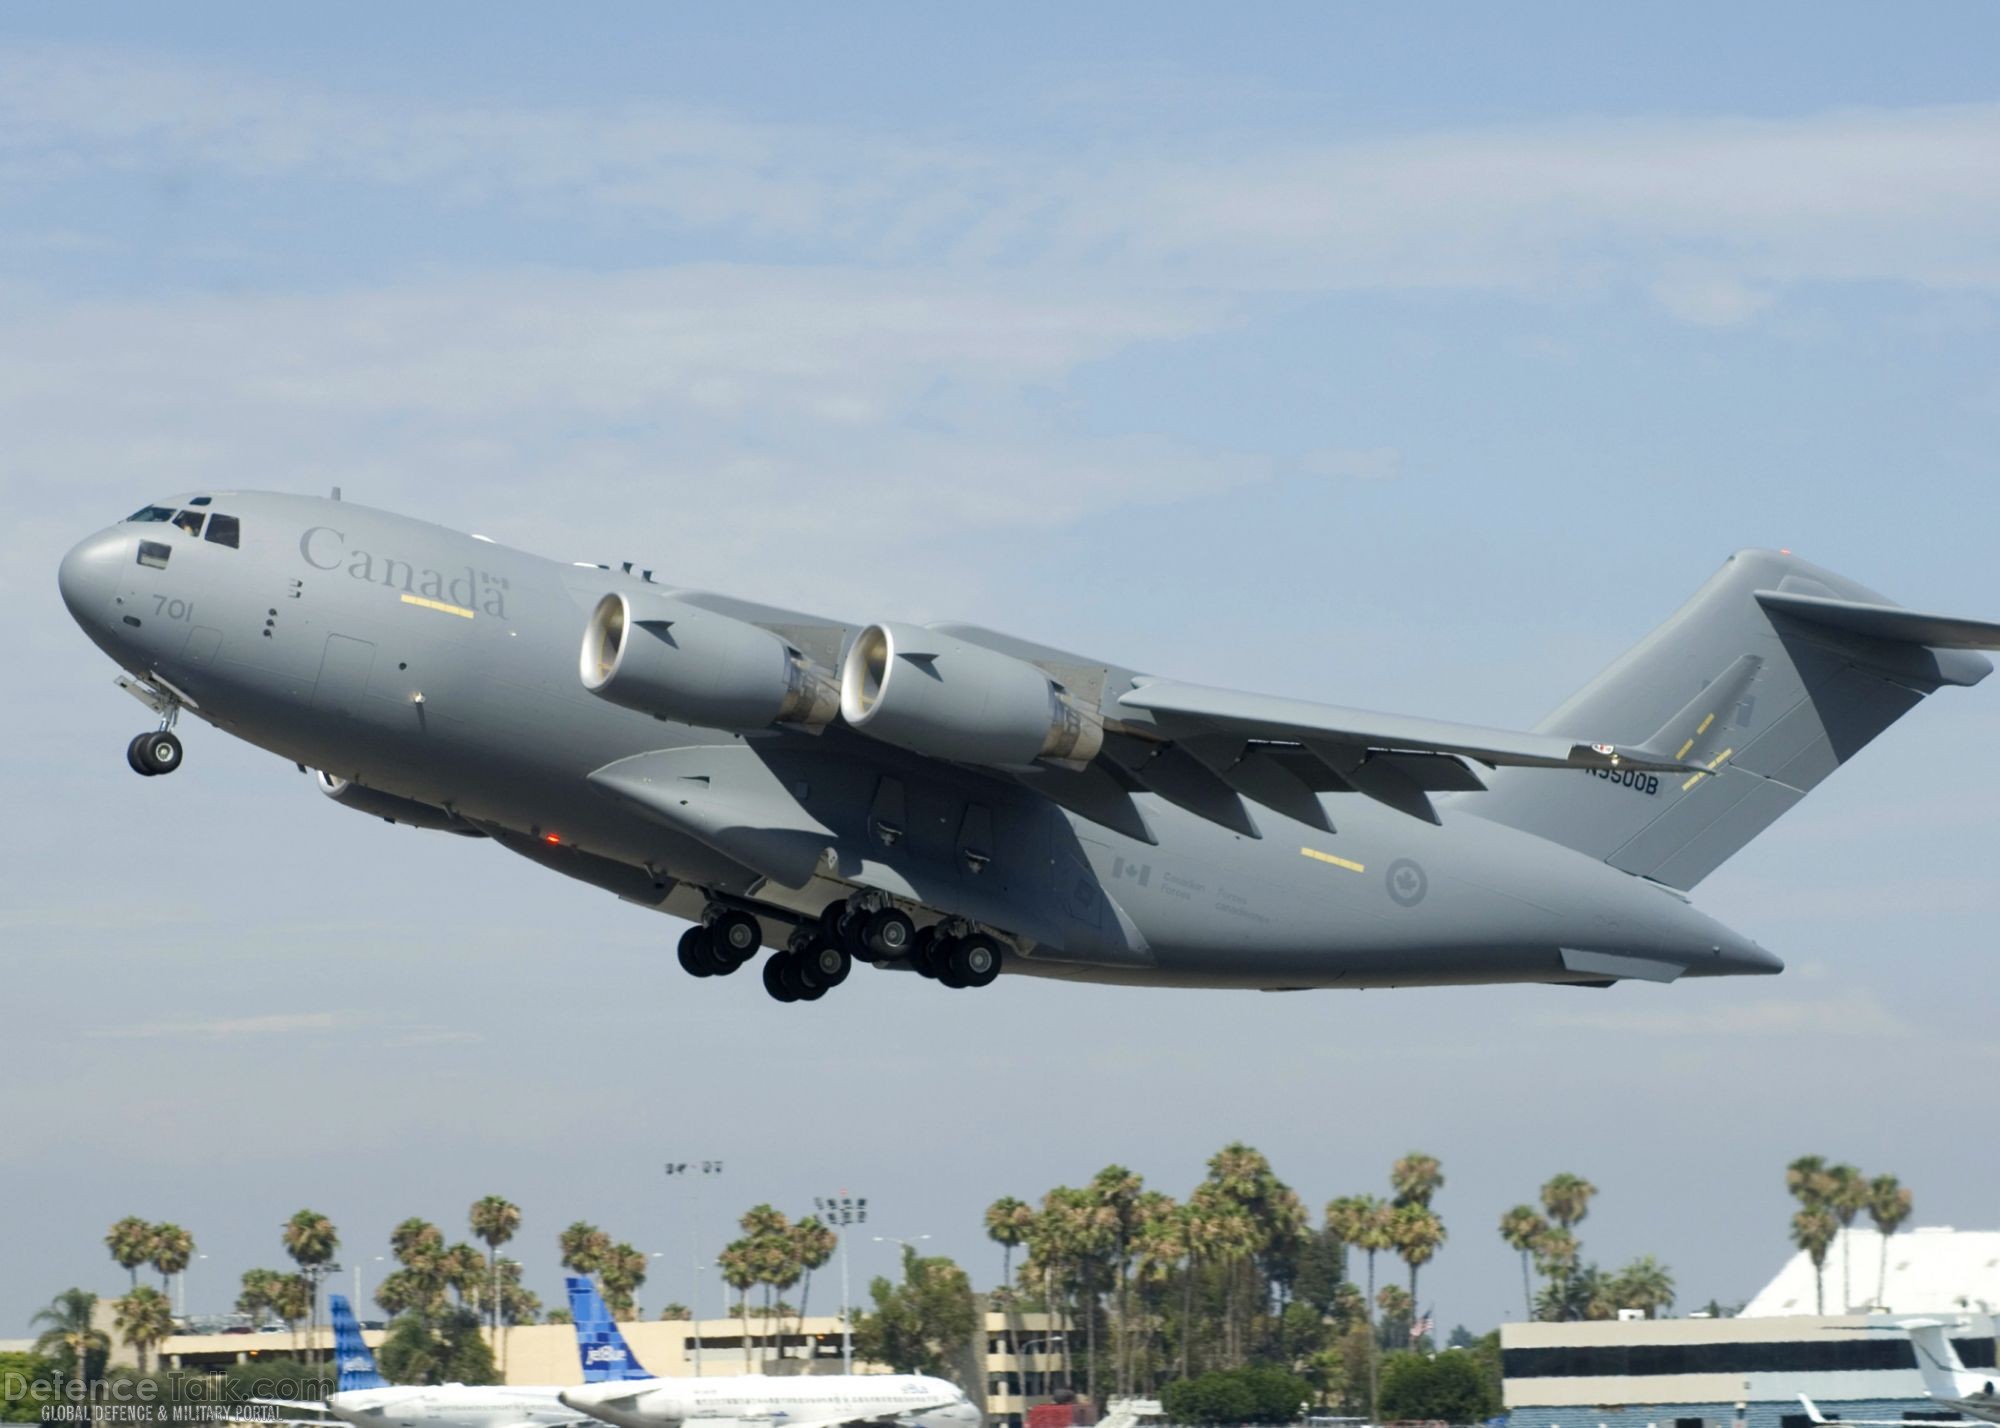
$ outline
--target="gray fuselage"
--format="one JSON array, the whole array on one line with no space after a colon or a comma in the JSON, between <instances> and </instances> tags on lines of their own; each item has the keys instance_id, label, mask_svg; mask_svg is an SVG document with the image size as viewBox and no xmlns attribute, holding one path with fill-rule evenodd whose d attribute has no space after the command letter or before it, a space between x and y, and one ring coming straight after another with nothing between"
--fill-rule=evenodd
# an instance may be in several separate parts
<instances>
[{"instance_id":1,"label":"gray fuselage","mask_svg":"<svg viewBox=\"0 0 2000 1428\"><path fill-rule=\"evenodd\" d=\"M1774 957L1694 909L1682 894L1467 811L1478 792L1442 797L1435 826L1356 794L1329 798L1334 834L1260 810L1260 839L1226 829L1147 793L1138 796L1158 840L1151 845L1065 811L1006 774L924 759L836 724L817 735L776 729L746 734L694 727L618 707L585 691L578 674L579 639L588 613L608 591L662 588L623 571L567 565L427 523L343 502L269 493L213 493L209 508L241 522L237 546L196 538L166 522L119 523L81 542L62 562L61 593L80 626L125 671L171 685L208 723L284 758L439 811L548 867L681 916L695 917L712 891L767 910L772 931L862 887L887 891L919 921L961 916L1009 939L1008 971L1109 982L1269 989L1600 980L1625 957L1701 975L1778 971ZM759 759L831 840L820 871L802 887L785 887L678 827L606 795L588 776L623 758L674 749L715 749L714 759ZM715 609L771 626L854 630L826 618L715 600ZM969 814L987 831L979 859L964 857ZM896 790L894 828L881 815L885 787ZM142 539L171 552L141 563Z\"/></svg>"}]
</instances>

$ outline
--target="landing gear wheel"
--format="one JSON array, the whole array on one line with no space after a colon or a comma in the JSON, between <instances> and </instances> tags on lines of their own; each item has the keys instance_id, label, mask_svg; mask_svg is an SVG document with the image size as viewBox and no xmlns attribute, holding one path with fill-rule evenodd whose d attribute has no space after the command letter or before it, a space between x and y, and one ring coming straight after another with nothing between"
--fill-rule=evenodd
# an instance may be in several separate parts
<instances>
[{"instance_id":1,"label":"landing gear wheel","mask_svg":"<svg viewBox=\"0 0 2000 1428\"><path fill-rule=\"evenodd\" d=\"M143 773L150 776L171 773L180 766L183 756L182 746L176 735L166 729L136 739L128 749L128 760Z\"/></svg>"},{"instance_id":2,"label":"landing gear wheel","mask_svg":"<svg viewBox=\"0 0 2000 1428\"><path fill-rule=\"evenodd\" d=\"M678 945L678 958L683 970L698 978L704 978L715 974L716 968L712 951L710 947L708 929L695 925L683 933Z\"/></svg>"},{"instance_id":3,"label":"landing gear wheel","mask_svg":"<svg viewBox=\"0 0 2000 1428\"><path fill-rule=\"evenodd\" d=\"M763 944L761 926L755 917L739 910L731 910L720 915L708 927L710 944L726 971L733 971L754 957Z\"/></svg>"},{"instance_id":4,"label":"landing gear wheel","mask_svg":"<svg viewBox=\"0 0 2000 1428\"><path fill-rule=\"evenodd\" d=\"M793 991L786 975L786 969L792 958L792 954L780 951L772 954L766 961L762 970L762 980L767 993L775 1000L785 1004L799 1000L799 992Z\"/></svg>"},{"instance_id":5,"label":"landing gear wheel","mask_svg":"<svg viewBox=\"0 0 2000 1428\"><path fill-rule=\"evenodd\" d=\"M819 944L805 951L804 958L811 978L819 983L823 990L839 985L850 973L853 959L845 948L824 944Z\"/></svg>"},{"instance_id":6,"label":"landing gear wheel","mask_svg":"<svg viewBox=\"0 0 2000 1428\"><path fill-rule=\"evenodd\" d=\"M1003 958L1002 949L996 940L983 934L976 934L953 943L949 956L950 969L958 985L975 988L989 985L999 974Z\"/></svg>"},{"instance_id":7,"label":"landing gear wheel","mask_svg":"<svg viewBox=\"0 0 2000 1428\"><path fill-rule=\"evenodd\" d=\"M941 985L954 989L964 989L968 985L956 964L956 955L961 939L940 936L933 945L930 955L930 964L934 970L932 974Z\"/></svg>"},{"instance_id":8,"label":"landing gear wheel","mask_svg":"<svg viewBox=\"0 0 2000 1428\"><path fill-rule=\"evenodd\" d=\"M142 747L150 736L142 734L129 741L126 751L128 766L136 773L142 776L153 776L153 771L143 762L141 753Z\"/></svg>"},{"instance_id":9,"label":"landing gear wheel","mask_svg":"<svg viewBox=\"0 0 2000 1428\"><path fill-rule=\"evenodd\" d=\"M778 974L781 984L794 1000L813 1001L823 996L827 989L827 984L818 977L813 963L818 951L817 946L785 954Z\"/></svg>"},{"instance_id":10,"label":"landing gear wheel","mask_svg":"<svg viewBox=\"0 0 2000 1428\"><path fill-rule=\"evenodd\" d=\"M936 926L920 929L911 941L908 959L911 968L926 978L934 979L938 976L937 963L937 952L941 942Z\"/></svg>"},{"instance_id":11,"label":"landing gear wheel","mask_svg":"<svg viewBox=\"0 0 2000 1428\"><path fill-rule=\"evenodd\" d=\"M885 908L870 915L863 925L862 940L871 956L870 960L891 960L903 956L909 951L915 932L914 924L906 914L895 908Z\"/></svg>"}]
</instances>

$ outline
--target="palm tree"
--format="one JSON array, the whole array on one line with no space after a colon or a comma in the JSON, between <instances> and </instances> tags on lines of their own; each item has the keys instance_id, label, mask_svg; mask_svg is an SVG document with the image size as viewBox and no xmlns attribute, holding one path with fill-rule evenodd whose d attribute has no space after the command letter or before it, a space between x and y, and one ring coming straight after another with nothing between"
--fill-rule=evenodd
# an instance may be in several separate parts
<instances>
[{"instance_id":1,"label":"palm tree","mask_svg":"<svg viewBox=\"0 0 2000 1428\"><path fill-rule=\"evenodd\" d=\"M1867 1206L1870 1198L1869 1183L1858 1168L1844 1163L1833 1167L1828 1172L1827 1208L1832 1212L1840 1228L1839 1241L1842 1252L1842 1313L1850 1312L1852 1304L1850 1273L1849 1234L1854 1221Z\"/></svg>"},{"instance_id":2,"label":"palm tree","mask_svg":"<svg viewBox=\"0 0 2000 1428\"><path fill-rule=\"evenodd\" d=\"M1434 1194L1444 1183L1440 1163L1436 1157L1420 1151L1412 1151L1394 1163L1389 1175L1397 1204L1428 1206Z\"/></svg>"},{"instance_id":3,"label":"palm tree","mask_svg":"<svg viewBox=\"0 0 2000 1428\"><path fill-rule=\"evenodd\" d=\"M500 1338L502 1297L499 1286L498 1249L513 1237L521 1222L521 1212L518 1206L498 1195L488 1194L472 1204L469 1211L470 1226L476 1237L485 1243L488 1249L489 1313L492 1334L497 1344Z\"/></svg>"},{"instance_id":4,"label":"palm tree","mask_svg":"<svg viewBox=\"0 0 2000 1428\"><path fill-rule=\"evenodd\" d=\"M318 1287L340 1242L332 1221L326 1216L310 1209L300 1209L286 1223L281 1234L288 1254L300 1268L308 1289L308 1341L316 1340Z\"/></svg>"},{"instance_id":5,"label":"palm tree","mask_svg":"<svg viewBox=\"0 0 2000 1428\"><path fill-rule=\"evenodd\" d=\"M1427 1204L1411 1201L1391 1210L1388 1229L1392 1245L1409 1268L1409 1291L1412 1303L1412 1314L1416 1314L1418 1273L1422 1265L1430 1261L1446 1238L1442 1220Z\"/></svg>"},{"instance_id":6,"label":"palm tree","mask_svg":"<svg viewBox=\"0 0 2000 1428\"><path fill-rule=\"evenodd\" d=\"M419 1217L410 1217L399 1223L391 1230L390 1239L392 1253L398 1261L407 1267L416 1267L442 1253L444 1248L444 1239L441 1231L432 1223Z\"/></svg>"},{"instance_id":7,"label":"palm tree","mask_svg":"<svg viewBox=\"0 0 2000 1428\"><path fill-rule=\"evenodd\" d=\"M153 1227L150 1260L153 1268L161 1275L163 1292L169 1288L170 1276L184 1272L195 1253L195 1241L190 1232L173 1223L161 1223Z\"/></svg>"},{"instance_id":8,"label":"palm tree","mask_svg":"<svg viewBox=\"0 0 2000 1428\"><path fill-rule=\"evenodd\" d=\"M1545 1230L1535 1238L1532 1246L1537 1269L1550 1281L1541 1299L1560 1304L1566 1303L1566 1286L1578 1258L1579 1244L1572 1230L1561 1226L1553 1226Z\"/></svg>"},{"instance_id":9,"label":"palm tree","mask_svg":"<svg viewBox=\"0 0 2000 1428\"><path fill-rule=\"evenodd\" d=\"M126 1269L130 1276L130 1287L137 1288L137 1268L151 1260L153 1229L148 1222L136 1216L127 1216L114 1223L106 1234L104 1243L119 1266Z\"/></svg>"},{"instance_id":10,"label":"palm tree","mask_svg":"<svg viewBox=\"0 0 2000 1428\"><path fill-rule=\"evenodd\" d=\"M1194 1263L1198 1244L1195 1218L1189 1209L1163 1194L1148 1197L1147 1215L1140 1233L1141 1272L1154 1282L1165 1283L1179 1269L1182 1289L1182 1313L1178 1345L1179 1377L1190 1377L1190 1352L1193 1329L1192 1300L1194 1280Z\"/></svg>"},{"instance_id":11,"label":"palm tree","mask_svg":"<svg viewBox=\"0 0 2000 1428\"><path fill-rule=\"evenodd\" d=\"M748 1296L750 1289L759 1282L753 1256L745 1242L740 1240L727 1245L718 1258L718 1268L724 1283L738 1294L737 1306L741 1323L745 1373L751 1370L750 1334Z\"/></svg>"},{"instance_id":12,"label":"palm tree","mask_svg":"<svg viewBox=\"0 0 2000 1428\"><path fill-rule=\"evenodd\" d=\"M629 1319L635 1315L635 1294L647 1277L648 1257L626 1242L618 1242L604 1254L601 1269L604 1297L614 1317Z\"/></svg>"},{"instance_id":13,"label":"palm tree","mask_svg":"<svg viewBox=\"0 0 2000 1428\"><path fill-rule=\"evenodd\" d=\"M1641 1309L1649 1319L1657 1317L1674 1303L1675 1288L1671 1273L1651 1255L1645 1255L1629 1264L1613 1279L1610 1289L1618 1307Z\"/></svg>"},{"instance_id":14,"label":"palm tree","mask_svg":"<svg viewBox=\"0 0 2000 1428\"><path fill-rule=\"evenodd\" d=\"M1824 1158L1817 1155L1805 1155L1797 1158L1787 1166L1785 1178L1787 1191L1805 1207L1812 1208L1824 1203L1832 1188L1832 1181Z\"/></svg>"},{"instance_id":15,"label":"palm tree","mask_svg":"<svg viewBox=\"0 0 2000 1428\"><path fill-rule=\"evenodd\" d=\"M1520 1254L1523 1281L1525 1312L1530 1319L1533 1315L1533 1293L1530 1272L1530 1256L1538 1238L1550 1229L1548 1221L1530 1205L1518 1204L1503 1214L1499 1226L1499 1232L1505 1243Z\"/></svg>"},{"instance_id":16,"label":"palm tree","mask_svg":"<svg viewBox=\"0 0 2000 1428\"><path fill-rule=\"evenodd\" d=\"M1034 1213L1032 1207L1009 1194L996 1200L985 1210L985 1224L988 1238L1003 1248L1003 1284L1012 1284L1011 1258L1013 1250L1025 1242L1028 1228Z\"/></svg>"},{"instance_id":17,"label":"palm tree","mask_svg":"<svg viewBox=\"0 0 2000 1428\"><path fill-rule=\"evenodd\" d=\"M96 1296L79 1288L70 1288L59 1294L32 1318L31 1327L42 1327L33 1347L35 1354L66 1362L71 1377L87 1395L90 1355L110 1353L110 1338L93 1324Z\"/></svg>"},{"instance_id":18,"label":"palm tree","mask_svg":"<svg viewBox=\"0 0 2000 1428\"><path fill-rule=\"evenodd\" d=\"M147 1284L134 1288L114 1303L114 1325L137 1352L139 1373L146 1374L150 1349L172 1334L174 1325L170 1302L164 1294Z\"/></svg>"},{"instance_id":19,"label":"palm tree","mask_svg":"<svg viewBox=\"0 0 2000 1428\"><path fill-rule=\"evenodd\" d=\"M795 1332L802 1338L804 1333L803 1324L807 1313L812 1273L829 1262L838 1245L838 1236L814 1214L794 1223L792 1230L793 1245L792 1254L801 1271L801 1295L795 1319ZM843 1316L847 1311L846 1306L842 1306Z\"/></svg>"},{"instance_id":20,"label":"palm tree","mask_svg":"<svg viewBox=\"0 0 2000 1428\"><path fill-rule=\"evenodd\" d=\"M1135 1271L1140 1284L1142 1305L1148 1301L1147 1287L1158 1288L1167 1284L1186 1257L1186 1244L1180 1207L1172 1197L1157 1191L1146 1191L1135 1208L1139 1227L1134 1239ZM1146 1318L1145 1350L1147 1379L1150 1387L1155 1378L1153 1351L1157 1329L1150 1313Z\"/></svg>"},{"instance_id":21,"label":"palm tree","mask_svg":"<svg viewBox=\"0 0 2000 1428\"><path fill-rule=\"evenodd\" d=\"M1832 1211L1823 1203L1800 1209L1792 1219L1791 1238L1796 1246L1808 1254L1814 1267L1816 1279L1816 1313L1824 1315L1824 1264L1839 1225Z\"/></svg>"},{"instance_id":22,"label":"palm tree","mask_svg":"<svg viewBox=\"0 0 2000 1428\"><path fill-rule=\"evenodd\" d=\"M572 1223L560 1233L558 1239L562 1265L573 1272L596 1279L600 1274L604 1257L609 1253L612 1243L607 1235L596 1226L580 1220Z\"/></svg>"},{"instance_id":23,"label":"palm tree","mask_svg":"<svg viewBox=\"0 0 2000 1428\"><path fill-rule=\"evenodd\" d=\"M487 1272L486 1260L475 1247L465 1241L450 1245L438 1258L438 1270L443 1283L453 1294L459 1307L463 1308L476 1295Z\"/></svg>"},{"instance_id":24,"label":"palm tree","mask_svg":"<svg viewBox=\"0 0 2000 1428\"><path fill-rule=\"evenodd\" d=\"M1116 1274L1117 1331L1115 1350L1117 1392L1122 1398L1131 1392L1130 1267L1140 1223L1140 1204L1144 1191L1143 1178L1123 1166L1111 1165L1097 1172L1088 1188L1109 1229Z\"/></svg>"},{"instance_id":25,"label":"palm tree","mask_svg":"<svg viewBox=\"0 0 2000 1428\"><path fill-rule=\"evenodd\" d=\"M1569 1172L1559 1172L1543 1185L1540 1192L1543 1206L1550 1220L1563 1229L1571 1230L1587 1216L1590 1203L1598 1189L1588 1180Z\"/></svg>"},{"instance_id":26,"label":"palm tree","mask_svg":"<svg viewBox=\"0 0 2000 1428\"><path fill-rule=\"evenodd\" d=\"M1869 1184L1868 1212L1880 1236L1876 1306L1881 1307L1886 1294L1886 1266L1889 1238L1910 1216L1913 1210L1912 1191L1901 1186L1896 1176L1885 1174L1875 1177Z\"/></svg>"},{"instance_id":27,"label":"palm tree","mask_svg":"<svg viewBox=\"0 0 2000 1428\"><path fill-rule=\"evenodd\" d=\"M298 1353L298 1327L301 1321L308 1319L312 1311L315 1299L314 1285L304 1274L282 1274L273 1272L269 1285L269 1307L287 1326L293 1341L294 1354Z\"/></svg>"}]
</instances>

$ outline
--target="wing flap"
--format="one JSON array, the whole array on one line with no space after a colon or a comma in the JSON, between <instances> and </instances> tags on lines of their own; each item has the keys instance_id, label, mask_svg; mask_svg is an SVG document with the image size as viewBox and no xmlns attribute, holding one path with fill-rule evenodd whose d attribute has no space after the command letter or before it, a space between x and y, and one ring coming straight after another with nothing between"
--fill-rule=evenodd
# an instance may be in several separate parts
<instances>
[{"instance_id":1,"label":"wing flap","mask_svg":"<svg viewBox=\"0 0 2000 1428\"><path fill-rule=\"evenodd\" d=\"M1353 746L1373 752L1454 755L1490 765L1572 769L1610 768L1662 772L1694 772L1694 766L1641 749L1573 740L1569 737L1503 730L1342 707L1163 680L1139 684L1118 699L1119 706L1152 715L1166 733L1192 729L1228 729L1256 738L1308 743L1316 740Z\"/></svg>"}]
</instances>

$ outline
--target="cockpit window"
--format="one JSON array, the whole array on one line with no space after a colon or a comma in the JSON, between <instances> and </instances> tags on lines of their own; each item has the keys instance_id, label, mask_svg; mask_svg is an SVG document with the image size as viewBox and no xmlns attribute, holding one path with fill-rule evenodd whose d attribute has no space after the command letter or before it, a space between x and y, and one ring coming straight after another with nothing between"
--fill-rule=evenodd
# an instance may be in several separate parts
<instances>
[{"instance_id":1,"label":"cockpit window","mask_svg":"<svg viewBox=\"0 0 2000 1428\"><path fill-rule=\"evenodd\" d=\"M187 504L194 507L206 507L210 505L213 499L210 496L203 495L190 498Z\"/></svg>"},{"instance_id":2,"label":"cockpit window","mask_svg":"<svg viewBox=\"0 0 2000 1428\"><path fill-rule=\"evenodd\" d=\"M206 540L233 548L239 547L240 531L240 519L230 515L215 513L210 517L206 532Z\"/></svg>"},{"instance_id":3,"label":"cockpit window","mask_svg":"<svg viewBox=\"0 0 2000 1428\"><path fill-rule=\"evenodd\" d=\"M142 523L163 523L172 519L175 510L171 507L159 506L147 506L129 516L127 521Z\"/></svg>"},{"instance_id":4,"label":"cockpit window","mask_svg":"<svg viewBox=\"0 0 2000 1428\"><path fill-rule=\"evenodd\" d=\"M160 569L166 568L171 554L171 547L160 542L142 540L139 544L137 555L137 563L143 566Z\"/></svg>"},{"instance_id":5,"label":"cockpit window","mask_svg":"<svg viewBox=\"0 0 2000 1428\"><path fill-rule=\"evenodd\" d=\"M206 513L190 510L182 510L174 517L173 524L190 535L199 537Z\"/></svg>"}]
</instances>

